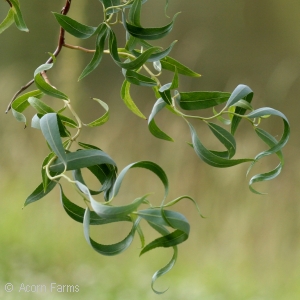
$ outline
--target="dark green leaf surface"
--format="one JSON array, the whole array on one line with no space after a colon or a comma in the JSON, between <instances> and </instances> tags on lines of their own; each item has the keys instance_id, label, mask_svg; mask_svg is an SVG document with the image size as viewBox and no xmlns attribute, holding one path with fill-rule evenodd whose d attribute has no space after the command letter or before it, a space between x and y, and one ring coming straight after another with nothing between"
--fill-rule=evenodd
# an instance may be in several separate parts
<instances>
[{"instance_id":1,"label":"dark green leaf surface","mask_svg":"<svg viewBox=\"0 0 300 300\"><path fill-rule=\"evenodd\" d=\"M140 18L141 13L142 1L140 0L134 0L134 1L130 8L128 15L128 19L130 24L141 27Z\"/></svg>"},{"instance_id":2,"label":"dark green leaf surface","mask_svg":"<svg viewBox=\"0 0 300 300\"><path fill-rule=\"evenodd\" d=\"M154 80L146 76L140 74L132 70L126 70L125 75L126 80L131 83L139 86L143 86L150 87L158 85L156 84L158 83Z\"/></svg>"},{"instance_id":3,"label":"dark green leaf surface","mask_svg":"<svg viewBox=\"0 0 300 300\"><path fill-rule=\"evenodd\" d=\"M60 91L54 88L46 82L45 81L41 75L40 73L44 71L46 71L52 68L53 64L52 63L50 64L44 64L40 66L35 70L34 75L34 80L37 87L40 91L50 96L61 99L68 100L68 96L66 95Z\"/></svg>"},{"instance_id":4,"label":"dark green leaf surface","mask_svg":"<svg viewBox=\"0 0 300 300\"><path fill-rule=\"evenodd\" d=\"M162 38L168 34L173 28L174 23L175 19L179 13L178 13L174 15L172 22L171 21L168 25L158 28L144 28L140 26L136 26L127 22L126 22L124 14L123 15L123 23L125 28L129 33L131 35L140 39L147 40L154 40Z\"/></svg>"},{"instance_id":5,"label":"dark green leaf surface","mask_svg":"<svg viewBox=\"0 0 300 300\"><path fill-rule=\"evenodd\" d=\"M252 185L257 182L260 182L274 179L275 178L280 174L284 164L284 161L282 151L277 151L276 153L280 161L280 163L274 169L269 172L259 174L255 175L250 179L249 183L249 187L251 191L257 194L262 194L253 188ZM275 147L278 142L274 137L267 132L259 128L256 128L255 131L260 138L270 147ZM250 166L247 173L249 173L252 168L258 160L257 157L254 158L255 160Z\"/></svg>"},{"instance_id":6,"label":"dark green leaf surface","mask_svg":"<svg viewBox=\"0 0 300 300\"><path fill-rule=\"evenodd\" d=\"M68 16L53 12L54 15L56 19L62 28L70 34L78 38L82 39L86 39L90 37L96 32L97 28L98 27L93 27L82 24L73 19L69 17Z\"/></svg>"},{"instance_id":7,"label":"dark green leaf surface","mask_svg":"<svg viewBox=\"0 0 300 300\"><path fill-rule=\"evenodd\" d=\"M129 62L122 62L119 56L117 44L117 40L115 34L111 29L109 32L109 43L110 53L113 59L116 63L118 65L122 68L123 68L127 70L132 70L140 68L148 59L153 53L158 51L161 49L158 47L153 47L146 50L134 60Z\"/></svg>"},{"instance_id":8,"label":"dark green leaf surface","mask_svg":"<svg viewBox=\"0 0 300 300\"><path fill-rule=\"evenodd\" d=\"M113 197L117 195L124 177L129 170L133 168L142 168L147 169L151 171L159 177L163 184L165 189L164 200L168 194L169 186L168 179L166 174L162 168L158 165L150 161L138 161L140 162L133 163L124 168L120 173L114 185L113 192Z\"/></svg>"},{"instance_id":9,"label":"dark green leaf surface","mask_svg":"<svg viewBox=\"0 0 300 300\"><path fill-rule=\"evenodd\" d=\"M173 246L173 248L174 252L172 257L168 264L156 272L155 273L152 278L151 287L153 291L157 294L162 294L166 292L167 290L160 292L154 289L154 284L157 279L171 270L174 266L176 262L178 254L178 250L177 246ZM164 236L169 234L169 232L165 227L154 223L148 222L149 225L158 232L162 235Z\"/></svg>"},{"instance_id":10,"label":"dark green leaf surface","mask_svg":"<svg viewBox=\"0 0 300 300\"><path fill-rule=\"evenodd\" d=\"M281 150L286 144L289 138L290 134L290 127L289 122L285 115L279 111L276 110L268 107L266 107L255 110L247 115L246 116L250 118L257 118L266 116L270 115L277 116L281 118L282 118L284 125L284 131L282 136L278 143L270 148L269 150L261 152L261 153L256 156L256 160L268 155L270 155L276 152Z\"/></svg>"},{"instance_id":11,"label":"dark green leaf surface","mask_svg":"<svg viewBox=\"0 0 300 300\"><path fill-rule=\"evenodd\" d=\"M254 160L252 159L237 159L233 160L227 159L224 158L219 156L205 148L200 141L194 128L190 123L188 123L191 133L192 137L192 141L193 147L196 153L203 161L212 166L220 168L225 168L240 164L246 162L250 162Z\"/></svg>"},{"instance_id":12,"label":"dark green leaf surface","mask_svg":"<svg viewBox=\"0 0 300 300\"><path fill-rule=\"evenodd\" d=\"M240 122L242 118L236 115L234 115L231 122L231 133L234 135ZM247 109L240 107L236 107L234 111L236 114L243 115L246 113ZM254 92L250 93L246 96L244 97L244 101L246 101L250 104L253 98L253 93Z\"/></svg>"},{"instance_id":13,"label":"dark green leaf surface","mask_svg":"<svg viewBox=\"0 0 300 300\"><path fill-rule=\"evenodd\" d=\"M157 114L160 111L167 105L165 101L161 98L159 98L154 105L151 113L148 120L148 127L151 134L160 139L166 140L169 141L174 141L174 140L159 128L156 123L154 119L154 118Z\"/></svg>"},{"instance_id":14,"label":"dark green leaf surface","mask_svg":"<svg viewBox=\"0 0 300 300\"><path fill-rule=\"evenodd\" d=\"M209 122L208 121L208 125L213 134L217 137L220 142L225 146L228 152L228 157L226 158L230 159L235 155L236 149L236 143L234 137L228 131L216 124Z\"/></svg>"},{"instance_id":15,"label":"dark green leaf surface","mask_svg":"<svg viewBox=\"0 0 300 300\"><path fill-rule=\"evenodd\" d=\"M68 199L63 192L62 188L59 184L61 195L61 202L67 214L74 220L83 224L85 209L75 204ZM122 218L114 219L104 219L99 216L94 212L90 212L90 225L100 225L123 221L131 222L131 221L130 217L126 216Z\"/></svg>"},{"instance_id":16,"label":"dark green leaf surface","mask_svg":"<svg viewBox=\"0 0 300 300\"><path fill-rule=\"evenodd\" d=\"M161 60L161 64L163 69L175 72L175 68L177 68L178 73L187 76L196 77L200 77L201 75L193 71L189 68L184 65L173 58L172 58L168 56L162 59Z\"/></svg>"},{"instance_id":17,"label":"dark green leaf surface","mask_svg":"<svg viewBox=\"0 0 300 300\"><path fill-rule=\"evenodd\" d=\"M182 109L189 110L196 110L209 108L221 104L225 102L229 99L230 95L230 93L221 92L215 91L206 91L200 92L202 91L197 91L195 92L180 92L180 106Z\"/></svg>"},{"instance_id":18,"label":"dark green leaf surface","mask_svg":"<svg viewBox=\"0 0 300 300\"><path fill-rule=\"evenodd\" d=\"M83 71L79 77L78 81L82 79L89 74L94 70L95 70L102 60L105 43L105 42L107 35L107 26L104 24L103 23L100 27L98 35L96 41L96 47L95 52L91 61L90 62Z\"/></svg>"},{"instance_id":19,"label":"dark green leaf surface","mask_svg":"<svg viewBox=\"0 0 300 300\"><path fill-rule=\"evenodd\" d=\"M82 150L74 152L71 152L66 154L66 158L67 170L73 170L88 167L95 165L102 164L109 164L115 166L116 164L115 163L109 155L104 152L100 150L92 149L88 149L86 150ZM62 172L64 169L64 165L61 159L59 158L53 162L52 166L51 164L50 170L56 172Z\"/></svg>"},{"instance_id":20,"label":"dark green leaf surface","mask_svg":"<svg viewBox=\"0 0 300 300\"><path fill-rule=\"evenodd\" d=\"M33 97L40 98L44 95L43 94L40 90L35 90L30 92L29 92L22 95L15 99L15 101L13 102L11 107L13 116L20 122L24 122L26 126L26 117L21 113L30 105L28 101L29 97Z\"/></svg>"},{"instance_id":21,"label":"dark green leaf surface","mask_svg":"<svg viewBox=\"0 0 300 300\"><path fill-rule=\"evenodd\" d=\"M56 186L57 182L55 181L49 181L45 191L44 190L43 183L42 183L34 190L32 194L28 196L26 200L25 199L24 207L32 203L41 199L45 196L50 192L51 192L54 187Z\"/></svg>"},{"instance_id":22,"label":"dark green leaf surface","mask_svg":"<svg viewBox=\"0 0 300 300\"><path fill-rule=\"evenodd\" d=\"M94 250L103 255L110 256L118 255L119 254L126 250L131 244L140 221L139 217L133 224L133 226L129 234L125 239L118 243L110 245L103 245L96 242L92 239L91 240L89 232L90 216L90 212L88 208L87 208L84 215L83 228L84 226L84 235L87 242Z\"/></svg>"}]
</instances>

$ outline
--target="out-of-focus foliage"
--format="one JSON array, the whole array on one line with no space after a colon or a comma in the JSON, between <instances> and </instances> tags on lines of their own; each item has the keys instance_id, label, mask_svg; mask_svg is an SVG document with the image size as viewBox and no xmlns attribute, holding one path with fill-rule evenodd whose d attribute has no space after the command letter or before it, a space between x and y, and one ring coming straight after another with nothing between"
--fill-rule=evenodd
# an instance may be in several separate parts
<instances>
[{"instance_id":1,"label":"out-of-focus foliage","mask_svg":"<svg viewBox=\"0 0 300 300\"><path fill-rule=\"evenodd\" d=\"M266 253L269 251L278 257L283 259L288 256L283 253L294 253L296 256L297 242L295 232L297 232L296 211L289 211L288 204L297 208L295 188L291 188L291 182L295 182L298 177L296 171L297 161L294 161L294 165L289 164L287 159L285 175L281 179L278 185L270 184L269 196L265 196L265 199L261 198L257 199L256 196L248 195L246 190L241 187L242 181L236 184L241 168L237 169L236 176L233 171L224 170L219 175L202 164L192 159L192 157L186 157L185 151L179 150L181 132L189 133L184 129L174 123L172 130L167 132L173 137L176 142L177 153L174 153L173 146L166 146L167 153L172 153L172 160L178 161L182 160L184 165L173 167L169 157L161 151L161 146L144 131L140 128L145 126L141 120L135 120L130 116L126 114L120 119L112 117L110 121L121 122L124 130L138 127L142 135L147 137L127 155L124 150L119 154L119 146L115 144L116 137L120 141L121 145L128 145L122 135L118 130L112 131L112 135L109 140L103 143L105 150L111 154L119 164L125 165L132 161L132 157L136 155L143 159L151 157L157 162L161 162L171 171L170 182L181 191L186 192L183 186L187 186L192 195L201 201L201 207L204 214L210 218L200 222L202 227L197 230L201 235L201 239L192 237L200 241L191 242L199 252L193 251L198 255L203 254L202 263L196 271L201 275L194 276L203 284L200 284L202 288L197 289L191 288L191 297L196 299L200 296L205 297L209 297L212 295L222 298L240 299L235 294L243 295L247 299L256 298L260 296L266 299L285 299L279 294L288 295L285 290L276 289L276 281L285 282L284 275L280 277L281 272L285 275L286 269L282 268L279 261L277 265L271 261L271 257L264 253L264 247L267 247ZM179 40L181 44L188 44L188 38L191 43L188 45L195 48L194 54L182 61L200 72L204 75L200 80L205 90L211 89L228 91L233 90L237 82L243 81L239 77L245 78L243 82L250 85L261 100L264 96L265 106L271 106L277 109L284 111L293 124L291 117L297 108L297 103L293 102L296 97L295 84L298 74L295 67L296 63L291 63L295 58L291 57L289 50L293 48L288 46L289 34L283 34L282 38L287 44L283 50L272 34L268 35L272 51L263 47L268 42L258 38L264 33L262 32L256 32L251 39L251 25L255 26L253 18L254 14L247 18L247 14L249 14L249 6L253 5L254 12L258 7L253 4L237 5L233 3L229 4L221 10L217 5L211 8L209 3L204 1L201 5L201 9L209 12L215 16L220 16L212 19L214 19L214 24L207 20L207 15L202 15L207 22L200 21L195 30L193 23L194 15L192 6L184 26L191 24L191 28L201 36L207 34L204 39L199 38L198 44L193 46L192 34L189 35L189 31L183 28L185 34ZM249 30L249 40L240 38L242 42L236 37L240 37L238 30L242 30L232 20L231 27L224 21L224 17L230 16L232 12L228 11L229 7L233 10L240 9L243 13L240 21L244 19L245 36ZM274 265L282 271L277 273L279 277L265 275L266 277L264 285L255 280L255 273L254 269L257 262L256 257L259 261L257 266L259 274L263 269L268 275L268 268L271 270ZM78 77L81 71L79 65L76 75L76 69L72 70L68 69L68 64L65 62L65 69L62 73L61 78L53 79L55 81L64 81L65 76ZM21 162L26 156L25 165L31 153L26 152L20 155L16 149L8 154ZM271 21L267 20L261 25L264 31L268 24L268 22L272 22L272 15L279 19L283 18L284 12L276 15L276 5L271 10ZM227 38L232 37L232 39L236 38L236 42L225 41L224 33L217 38L216 37L219 29L228 26L226 33ZM117 93L112 93L109 98L104 99L112 99L108 102L111 111L121 109L117 107L114 108L115 97L119 97ZM82 89L78 87L78 91L70 91L75 94L71 98L84 98L78 100L78 108L80 105L79 101L84 101L85 94L79 91ZM102 92L106 94L103 88L99 91L99 82L95 82L95 86L94 90L100 92L100 95L91 91L91 95L103 99ZM295 152L297 140L294 140L291 146L288 146L288 157L292 156ZM162 125L162 128L166 128L167 123L166 118L172 122L173 119L165 115L165 119L158 119L157 123ZM293 279L290 279L285 286L289 286L294 292L290 292L290 299L293 299L293 293L296 295L296 287L292 289L293 285ZM142 112L148 111L151 112L150 106L145 105L139 100L138 105ZM230 271L235 282L226 281L226 270ZM83 113L88 121L93 119L93 115L86 109ZM10 128L2 135L6 136L10 133L15 132L15 125L10 125ZM220 244L230 253L226 255L221 251L215 250ZM275 127L264 129L272 131L275 135L280 133L280 128ZM93 83L93 78L85 85L80 84L80 87L84 86L91 90ZM187 86L186 90L192 90L193 83L188 83L185 79L183 85ZM294 109L288 112L288 105L283 105L283 103L294 103ZM189 182L188 178L193 175L201 180L194 182ZM84 15L80 15L79 10L76 16L75 10L73 17L76 17L84 21ZM265 239L261 237L264 233L267 236L268 246L259 246L264 244ZM281 245L280 241L286 233L290 233L284 239L286 247ZM139 98L138 90L131 93L135 100ZM89 136L91 142L97 143L98 138L96 136ZM274 50L278 57L284 57L275 65L275 58ZM277 98L273 91L273 87L278 90L278 97L278 101L274 102ZM275 21L271 27L275 32L278 25ZM230 241L233 235L233 245L227 245L226 240ZM262 171L269 169L265 162L262 166ZM294 50L290 52L297 58L295 48L298 46L294 45ZM99 139L104 140L104 135L99 131ZM288 98L284 96L284 89L290 94ZM238 229L234 227L235 222L242 225ZM179 52L175 53L174 57L180 60ZM5 170L9 170L7 162L4 161ZM170 294L166 297L176 298L174 290L174 294ZM178 286L177 294L180 288L185 291L185 286ZM145 152L141 155L141 149L145 150L149 149L149 153ZM226 262L228 260L233 263L234 267L230 264L230 268ZM244 51L237 51L241 47L248 48ZM5 173L5 178L9 179L9 171ZM141 182L140 186L147 186L147 182ZM239 253L242 248L242 253L236 258L234 254ZM237 136L243 140L241 133L237 132ZM241 149L241 153L246 153L247 148ZM201 46L201 40L205 44L211 42L210 46L206 44ZM295 277L292 278L297 278L297 271L294 267ZM107 293L112 295L112 290L107 289ZM69 52L65 56L75 56L78 54L68 54ZM272 194L272 189L276 189L276 195ZM260 151L258 146L264 146L261 144L256 146L256 150ZM214 146L214 141L206 140ZM266 262L262 262L262 257L266 257ZM273 162L271 159L268 166L272 166ZM257 34L257 43L253 42ZM252 61L252 70L248 61ZM190 172L187 172L187 166L190 166ZM243 147L246 147L246 140L244 140ZM178 272L180 276L177 280L179 282L182 275ZM26 78L19 81L21 85ZM26 133L25 136L31 135L34 133ZM27 145L33 148L30 144L28 139ZM245 265L246 271L240 266ZM204 273L200 272L203 265ZM266 7L260 7L260 12ZM260 50L250 51L257 48L262 49ZM40 63L45 59L40 57ZM195 67L198 61L200 67ZM122 85L122 75L119 79ZM138 177L132 177L136 180L140 180ZM274 221L271 216L277 216ZM129 294L135 292L126 290ZM294 30L291 25L290 33ZM109 64L109 62L104 60L103 63ZM128 186L128 191L134 194L135 191L131 192ZM212 226L215 218L216 225ZM10 86L12 93L14 86ZM261 71L264 64L266 68ZM250 40L255 45L249 44ZM66 89L62 90L69 90L66 83ZM7 197L12 197L9 192ZM65 246L70 248L70 243ZM114 294L115 298L121 297ZM180 3L178 3L178 9L180 9ZM169 9L176 7L171 5ZM180 18L185 14L181 14L178 18ZM239 57L245 58L239 61ZM207 59L207 67L204 63ZM10 137L7 141L13 141ZM293 175L287 175L288 171ZM289 220L288 224L283 220ZM273 232L273 236L270 236L270 232ZM235 289L231 286L239 286ZM282 72L286 75L281 77ZM59 205L55 208L60 210ZM253 247L261 250L256 251ZM264 265L268 266L265 271ZM276 76L276 73L277 67L279 68ZM292 248L287 246L293 244ZM14 72L18 74L16 68ZM281 82L285 80L285 85ZM21 141L25 137L20 137ZM28 193L30 189L26 187ZM188 209L186 215L189 216ZM250 245L250 249L245 245ZM248 281L248 286L244 283ZM167 14L171 15L170 10ZM255 76L251 77L252 72ZM243 195L247 194L246 199ZM257 19L256 22L262 22ZM235 47L231 46L233 42ZM220 67L217 67L218 61ZM257 100L254 99L254 105ZM9 233L8 227L5 227ZM250 24L246 23L247 19ZM220 25L224 22L223 27ZM31 24L27 24L29 28ZM258 59L262 59L261 63ZM27 64L26 60L23 64ZM84 63L80 66L84 67ZM207 78L210 77L211 82ZM281 98L279 102L279 94ZM85 105L89 105L87 101ZM210 224L211 228L206 224ZM236 279L242 277L241 280ZM109 298L114 296L106 296ZM88 6L85 10L88 11ZM279 31L278 36L281 36ZM49 48L44 50L49 51ZM255 72L256 68L259 71ZM209 38L209 31L211 35ZM213 207L211 203L215 204ZM243 241L238 243L241 239ZM292 256L296 259L298 257ZM209 277L211 281L206 278ZM286 61L282 62L285 58ZM290 20L285 22L291 22ZM6 31L5 34L10 31ZM138 297L137 295L132 297Z\"/></svg>"}]
</instances>

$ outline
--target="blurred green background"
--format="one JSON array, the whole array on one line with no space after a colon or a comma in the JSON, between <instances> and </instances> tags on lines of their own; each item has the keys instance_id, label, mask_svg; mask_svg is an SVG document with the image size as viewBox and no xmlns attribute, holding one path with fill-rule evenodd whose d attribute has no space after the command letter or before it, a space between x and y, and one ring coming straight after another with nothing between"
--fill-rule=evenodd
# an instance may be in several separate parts
<instances>
[{"instance_id":1,"label":"blurred green background","mask_svg":"<svg viewBox=\"0 0 300 300\"><path fill-rule=\"evenodd\" d=\"M224 1L210 0L187 1L171 0L168 13L171 17L177 10L182 12L176 20L174 31L159 44L165 46L175 39L179 40L171 55L201 74L201 79L181 78L181 91L204 90L218 90L231 92L239 83L248 84L254 91L253 107L269 106L281 111L289 118L292 130L291 138L284 150L286 165L279 178L256 186L259 190L269 193L264 196L253 195L249 190L245 176L247 165L224 170L216 169L204 164L185 143L190 140L188 128L181 120L164 111L156 122L175 139L174 143L157 140L149 133L145 122L128 111L118 95L123 78L121 72L108 56L104 58L99 69L80 82L76 80L92 55L67 49L63 50L49 76L54 85L69 95L83 120L88 122L103 113L90 97L101 98L111 107L111 120L99 129L84 130L81 141L95 144L111 155L121 168L137 160L152 160L162 166L169 176L171 190L169 200L186 193L196 199L207 219L200 219L191 203L180 203L177 209L186 215L191 224L191 234L188 241L179 246L179 259L174 269L155 284L157 289L171 288L159 299L246 300L300 299L300 210L299 193L300 161L298 157L299 148L300 40L300 3L296 1L264 0L228 0ZM3 115L9 100L18 89L32 78L35 68L46 61L49 52L54 51L59 28L50 11L60 12L64 0L41 1L37 0L25 1L20 0L30 34L20 32L13 26L0 36L0 48L1 131L0 181L1 189L0 222L0 299L7 299L106 299L155 299L159 297L150 290L151 275L171 258L169 249L158 249L139 258L139 243L137 238L127 252L115 257L103 257L94 252L85 242L81 224L73 222L62 209L57 189L44 199L21 210L24 200L40 182L40 164L48 152L40 132L29 127L25 130L10 114ZM160 183L153 175L141 170L133 170L124 182L118 201L129 201L148 192L155 192L152 201L160 201L163 191ZM100 1L74 1L69 16L90 25L97 25L102 17ZM237 132L238 154L252 157L264 148L245 123ZM21 283L34 285L54 283L80 285L79 293L30 293L18 292ZM145 26L167 24L163 9L164 0L151 0L145 6L143 12ZM111 225L97 228L92 232L99 242L108 243L116 242L127 234L129 228ZM135 87L131 94L145 115L149 115L154 102L151 90ZM280 138L282 125L278 118L266 119L264 127ZM254 171L269 171L278 161L269 158L261 161ZM197 131L207 145L216 146L200 123ZM67 34L67 42L92 48L95 41L78 41ZM6 15L8 5L2 0L0 6L0 20ZM6 293L3 286L8 282L14 283L15 289L12 293ZM34 111L29 109L27 115L29 121ZM122 39L122 26L117 35ZM147 237L152 237L152 232L146 230ZM55 105L58 100L48 101Z\"/></svg>"}]
</instances>

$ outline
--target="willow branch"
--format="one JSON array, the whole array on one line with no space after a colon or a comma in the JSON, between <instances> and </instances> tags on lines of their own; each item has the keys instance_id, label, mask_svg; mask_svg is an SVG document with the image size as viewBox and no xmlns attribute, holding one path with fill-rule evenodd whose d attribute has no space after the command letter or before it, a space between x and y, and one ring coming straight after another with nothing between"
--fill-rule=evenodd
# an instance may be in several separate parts
<instances>
[{"instance_id":1,"label":"willow branch","mask_svg":"<svg viewBox=\"0 0 300 300\"><path fill-rule=\"evenodd\" d=\"M53 51L53 56L56 57L58 56L64 44L65 38L65 31L61 26L58 40L58 44L54 52ZM35 79L32 79L25 85L20 88L15 94L8 105L7 109L6 109L5 113L8 113L11 108L11 106L13 102L18 96L20 94L30 86L33 84L34 80ZM71 5L71 1L73 0L66 0L65 6L62 8L61 13L61 14L65 15L69 12ZM52 63L53 62L53 58L51 56L46 62L46 64ZM10 4L9 0L6 1Z\"/></svg>"}]
</instances>

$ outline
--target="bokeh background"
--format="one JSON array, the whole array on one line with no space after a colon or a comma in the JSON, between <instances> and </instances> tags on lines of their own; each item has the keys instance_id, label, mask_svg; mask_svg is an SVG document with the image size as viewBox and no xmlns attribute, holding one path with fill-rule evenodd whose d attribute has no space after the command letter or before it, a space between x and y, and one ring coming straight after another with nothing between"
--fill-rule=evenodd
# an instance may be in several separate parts
<instances>
[{"instance_id":1,"label":"bokeh background","mask_svg":"<svg viewBox=\"0 0 300 300\"><path fill-rule=\"evenodd\" d=\"M127 110L119 95L119 91L123 78L119 69L108 56L104 57L99 69L80 82L76 80L92 55L64 48L49 76L53 84L70 96L82 119L88 123L103 112L89 97L101 98L110 106L111 120L101 128L84 130L81 141L96 144L112 156L121 169L130 163L139 160L152 160L162 166L169 176L171 190L169 200L183 194L188 194L195 198L206 218L200 218L192 204L187 202L178 204L177 209L187 216L192 226L189 240L180 246L178 262L172 271L157 282L156 289L170 288L160 299L245 300L300 299L300 257L299 146L300 42L299 1L255 0L224 1L210 0L187 1L171 0L168 12L170 16L180 10L173 32L159 44L165 46L175 39L179 40L171 55L202 75L199 79L181 77L181 91L210 90L231 91L240 83L249 85L255 92L253 103L255 107L270 106L283 112L290 120L292 131L290 141L284 149L286 164L280 178L255 186L268 194L264 196L253 195L248 189L245 165L223 170L213 168L200 161L186 142L190 140L188 128L181 120L164 111L158 119L159 125L175 139L174 143L157 140L149 133L145 122ZM155 299L159 297L150 290L151 275L169 260L171 253L168 249L158 249L139 258L138 240L124 253L116 257L103 257L94 252L85 242L81 224L73 222L65 213L60 203L58 190L22 210L24 201L40 182L40 164L48 152L39 131L29 128L25 129L9 114L4 114L7 104L16 90L32 78L34 70L46 60L49 52L54 51L59 27L50 11L60 12L64 0L41 1L37 0L20 1L30 33L21 33L13 26L0 36L0 83L2 116L0 120L0 181L1 191L0 214L0 299L102 299ZM160 201L163 191L160 183L153 175L141 170L133 170L125 181L117 201L129 201L148 192L155 192L152 201ZM74 1L69 16L89 25L97 25L102 19L100 1L81 1ZM264 148L245 123L237 132L238 154L252 157ZM21 283L33 285L51 283L80 285L79 293L40 292L30 293L18 292ZM143 7L144 26L161 26L168 22L163 13L164 1L151 0ZM111 225L93 229L93 236L101 243L114 243L127 234L128 227ZM135 87L131 94L145 115L149 115L155 99L147 89ZM278 137L282 135L282 123L278 118L266 119L264 127ZM202 124L197 124L198 132L207 145L214 147L218 145ZM255 172L268 171L277 164L276 159L268 158L258 165ZM67 42L92 48L95 41L79 41L66 34ZM6 1L0 1L0 20L5 17L8 7ZM12 293L6 293L3 286L8 282L14 283L15 289ZM121 41L123 30L120 25L117 32ZM57 105L58 99L48 99L49 103ZM34 112L28 108L29 123ZM146 231L147 238L154 237L152 231ZM164 79L169 80L172 74L167 74Z\"/></svg>"}]
</instances>

